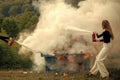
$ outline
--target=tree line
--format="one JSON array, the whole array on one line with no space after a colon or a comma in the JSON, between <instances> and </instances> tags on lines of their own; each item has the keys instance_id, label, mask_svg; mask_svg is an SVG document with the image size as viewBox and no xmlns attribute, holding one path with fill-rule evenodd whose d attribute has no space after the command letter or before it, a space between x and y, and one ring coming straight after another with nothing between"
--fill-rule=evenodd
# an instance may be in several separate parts
<instances>
[{"instance_id":1,"label":"tree line","mask_svg":"<svg viewBox=\"0 0 120 80\"><path fill-rule=\"evenodd\" d=\"M1 1L0 2L0 25L6 32L9 36L11 36L15 37L19 34L18 33L25 29L31 29L31 28L33 29L38 21L39 13L38 14L37 10L34 9L34 6L32 6L32 0L3 0Z\"/></svg>"}]
</instances>

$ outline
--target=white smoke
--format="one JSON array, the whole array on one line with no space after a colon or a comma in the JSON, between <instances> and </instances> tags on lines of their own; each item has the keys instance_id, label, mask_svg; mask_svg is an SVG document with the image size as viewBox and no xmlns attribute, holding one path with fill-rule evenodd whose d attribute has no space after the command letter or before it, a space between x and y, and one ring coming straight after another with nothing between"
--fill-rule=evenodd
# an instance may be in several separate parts
<instances>
[{"instance_id":1,"label":"white smoke","mask_svg":"<svg viewBox=\"0 0 120 80\"><path fill-rule=\"evenodd\" d=\"M42 53L46 54L63 53L80 53L81 51L85 52L94 53L98 54L97 53L101 47L95 46L100 44L94 43L91 40L91 33L87 33L71 30L66 30L66 28L74 28L83 29L89 31L93 31L98 32L102 31L101 24L102 20L105 19L109 20L115 36L115 40L113 41L114 45L112 52L113 53L118 53L119 49L120 51L119 43L120 37L117 36L119 36L120 24L120 1L118 0L89 0L83 1L79 3L80 8L74 8L70 5L65 3L64 0L58 0L48 1L42 0L44 1L39 0L38 2L33 2L33 3L38 10L40 11L41 15L39 18L39 22L38 22L36 27L33 33L30 34L28 33L26 38L21 38L25 35L20 35L20 41L24 44L30 48ZM40 62L38 58L37 58L34 56L35 61L38 60L38 62L36 62L36 64L41 65L38 63ZM27 50L25 49L27 48L21 47L20 52L25 52L22 50Z\"/></svg>"}]
</instances>

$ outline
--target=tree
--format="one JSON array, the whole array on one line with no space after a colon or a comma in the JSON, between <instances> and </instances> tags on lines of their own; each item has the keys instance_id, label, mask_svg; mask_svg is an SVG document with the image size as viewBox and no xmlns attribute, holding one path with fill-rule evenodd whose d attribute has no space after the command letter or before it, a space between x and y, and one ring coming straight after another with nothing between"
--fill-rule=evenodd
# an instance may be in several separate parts
<instances>
[{"instance_id":1,"label":"tree","mask_svg":"<svg viewBox=\"0 0 120 80\"><path fill-rule=\"evenodd\" d=\"M0 5L1 9L0 12L1 10L1 14L3 14L5 16L9 16L9 13L8 12L11 5L9 4L11 3L4 3L6 4L2 4Z\"/></svg>"},{"instance_id":2,"label":"tree","mask_svg":"<svg viewBox=\"0 0 120 80\"><path fill-rule=\"evenodd\" d=\"M23 29L28 29L33 25L37 23L36 20L32 21L31 19L32 19L34 15L34 13L28 11L26 12L25 12L17 16L16 17L16 21L18 28L19 26L20 31L25 30ZM33 18L35 19L37 19L37 17Z\"/></svg>"},{"instance_id":3,"label":"tree","mask_svg":"<svg viewBox=\"0 0 120 80\"><path fill-rule=\"evenodd\" d=\"M22 6L22 11L24 12L29 11L33 12L34 11L34 7L33 6L29 4L26 4Z\"/></svg>"},{"instance_id":4,"label":"tree","mask_svg":"<svg viewBox=\"0 0 120 80\"><path fill-rule=\"evenodd\" d=\"M11 7L8 12L10 14L8 15L14 16L20 13L21 13L21 7L16 5L15 6L11 6Z\"/></svg>"},{"instance_id":5,"label":"tree","mask_svg":"<svg viewBox=\"0 0 120 80\"><path fill-rule=\"evenodd\" d=\"M19 28L17 26L16 22L15 22L13 17L7 17L9 18L5 18L3 21L2 26L5 31L6 31L9 36L11 36L16 37L19 31Z\"/></svg>"},{"instance_id":6,"label":"tree","mask_svg":"<svg viewBox=\"0 0 120 80\"><path fill-rule=\"evenodd\" d=\"M1 17L0 19L0 31L1 33L2 23L3 19Z\"/></svg>"},{"instance_id":7,"label":"tree","mask_svg":"<svg viewBox=\"0 0 120 80\"><path fill-rule=\"evenodd\" d=\"M13 51L10 50L9 47L8 47L4 45L2 46L0 46L0 69L22 69L20 68L29 69L32 67L32 61L27 57L23 58L25 57L21 56L16 53L13 54Z\"/></svg>"},{"instance_id":8,"label":"tree","mask_svg":"<svg viewBox=\"0 0 120 80\"><path fill-rule=\"evenodd\" d=\"M25 26L27 28L31 29L32 27L32 30L34 30L33 27L34 29L35 25L38 21L38 16L34 15L36 16L32 16L28 22Z\"/></svg>"},{"instance_id":9,"label":"tree","mask_svg":"<svg viewBox=\"0 0 120 80\"><path fill-rule=\"evenodd\" d=\"M0 13L0 18L4 18L4 15L2 13ZM1 11L0 11L1 12Z\"/></svg>"}]
</instances>

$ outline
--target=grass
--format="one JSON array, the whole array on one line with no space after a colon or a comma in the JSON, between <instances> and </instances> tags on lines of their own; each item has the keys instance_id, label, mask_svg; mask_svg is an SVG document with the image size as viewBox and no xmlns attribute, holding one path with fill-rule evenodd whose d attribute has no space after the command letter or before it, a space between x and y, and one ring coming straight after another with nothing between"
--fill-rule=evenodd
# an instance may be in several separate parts
<instances>
[{"instance_id":1,"label":"grass","mask_svg":"<svg viewBox=\"0 0 120 80\"><path fill-rule=\"evenodd\" d=\"M98 74L96 77L91 78L87 78L85 74L75 73L68 73L67 76L64 76L63 73L58 73L57 75L53 72L44 72L38 73L34 72L30 72L26 71L28 72L20 71L21 70L17 71L0 71L0 80L103 80L101 79L100 78ZM112 73L111 80L120 80L119 73L120 75L120 70L116 69L113 69L109 72Z\"/></svg>"},{"instance_id":2,"label":"grass","mask_svg":"<svg viewBox=\"0 0 120 80\"><path fill-rule=\"evenodd\" d=\"M63 73L58 73L58 75L54 75L56 74L53 72L48 72L50 73L45 72L37 73L34 72L34 73L25 72L21 71L0 71L0 80L96 80L98 79L94 79L90 78L92 79L86 79L88 78L85 79L84 75L77 73L73 73L66 75L68 76L63 76Z\"/></svg>"}]
</instances>

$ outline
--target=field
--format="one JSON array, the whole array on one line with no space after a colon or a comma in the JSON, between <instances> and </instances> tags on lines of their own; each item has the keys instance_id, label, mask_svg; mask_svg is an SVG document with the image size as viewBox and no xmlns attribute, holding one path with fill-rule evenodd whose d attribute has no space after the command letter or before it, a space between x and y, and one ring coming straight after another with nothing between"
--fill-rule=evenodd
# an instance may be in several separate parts
<instances>
[{"instance_id":1,"label":"field","mask_svg":"<svg viewBox=\"0 0 120 80\"><path fill-rule=\"evenodd\" d=\"M83 74L77 73L69 73L65 74L61 73L49 72L44 72L38 73L30 71L19 71L21 70L13 71L15 70L11 71L7 71L3 70L5 71L0 71L0 80L103 80L99 77L99 73L96 77L89 78L85 76L87 75ZM114 69L113 71L112 69L110 73L112 73L111 80L120 80L119 73L120 75L120 70Z\"/></svg>"}]
</instances>

